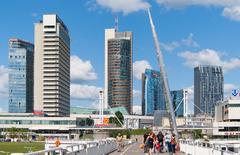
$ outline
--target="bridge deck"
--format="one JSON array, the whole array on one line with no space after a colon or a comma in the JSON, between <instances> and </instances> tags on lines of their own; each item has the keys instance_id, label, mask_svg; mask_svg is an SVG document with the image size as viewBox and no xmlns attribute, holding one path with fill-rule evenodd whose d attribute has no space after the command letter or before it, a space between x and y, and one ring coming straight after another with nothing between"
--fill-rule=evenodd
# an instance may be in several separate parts
<instances>
[{"instance_id":1,"label":"bridge deck","mask_svg":"<svg viewBox=\"0 0 240 155\"><path fill-rule=\"evenodd\" d=\"M141 143L137 142L139 143L133 143L132 145L126 146L125 147L121 152L118 152L116 151L110 154L111 155L146 155L143 153L143 149L140 149L139 146ZM169 155L169 153L156 153L153 155ZM177 151L176 155L185 155L184 153L178 152Z\"/></svg>"}]
</instances>

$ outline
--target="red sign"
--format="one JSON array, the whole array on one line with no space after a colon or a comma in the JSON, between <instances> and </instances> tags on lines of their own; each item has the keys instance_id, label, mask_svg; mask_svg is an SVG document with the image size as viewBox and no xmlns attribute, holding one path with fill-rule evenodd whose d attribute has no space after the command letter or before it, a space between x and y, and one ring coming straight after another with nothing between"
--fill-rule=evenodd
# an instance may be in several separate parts
<instances>
[{"instance_id":1,"label":"red sign","mask_svg":"<svg viewBox=\"0 0 240 155\"><path fill-rule=\"evenodd\" d=\"M32 113L35 115L44 115L44 112L42 111L36 111L36 110Z\"/></svg>"}]
</instances>

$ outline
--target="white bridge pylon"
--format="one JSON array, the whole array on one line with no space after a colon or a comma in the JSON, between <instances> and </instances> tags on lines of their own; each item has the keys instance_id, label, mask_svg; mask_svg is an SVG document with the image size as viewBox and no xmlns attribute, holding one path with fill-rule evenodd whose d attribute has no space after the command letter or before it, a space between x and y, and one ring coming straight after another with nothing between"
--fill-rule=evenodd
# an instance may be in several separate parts
<instances>
[{"instance_id":1,"label":"white bridge pylon","mask_svg":"<svg viewBox=\"0 0 240 155\"><path fill-rule=\"evenodd\" d=\"M172 103L170 92L167 76L165 71L163 58L162 53L160 49L160 46L158 38L153 21L151 15L150 9L147 9L150 22L153 35L154 43L157 56L157 58L160 70L160 77L162 78L164 87L164 94L166 102L167 109L170 113L171 115L170 122L170 126L175 134L177 139L178 139L178 135L176 122L174 110L173 105L173 101Z\"/></svg>"}]
</instances>

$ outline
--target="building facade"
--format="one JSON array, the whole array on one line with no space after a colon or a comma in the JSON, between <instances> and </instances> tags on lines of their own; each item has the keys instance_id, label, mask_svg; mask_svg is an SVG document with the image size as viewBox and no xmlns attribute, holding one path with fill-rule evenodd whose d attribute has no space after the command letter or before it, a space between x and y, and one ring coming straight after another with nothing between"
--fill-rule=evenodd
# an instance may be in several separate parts
<instances>
[{"instance_id":1,"label":"building facade","mask_svg":"<svg viewBox=\"0 0 240 155\"><path fill-rule=\"evenodd\" d=\"M33 72L34 50L34 45L31 43L18 39L10 39L9 42L9 112L14 113L28 113L33 112Z\"/></svg>"},{"instance_id":2,"label":"building facade","mask_svg":"<svg viewBox=\"0 0 240 155\"><path fill-rule=\"evenodd\" d=\"M35 87L34 92L34 111L41 111L50 116L68 116L70 113L70 41L68 29L61 19L57 15L53 14L43 15L43 20L35 24L35 46L34 83Z\"/></svg>"},{"instance_id":3,"label":"building facade","mask_svg":"<svg viewBox=\"0 0 240 155\"><path fill-rule=\"evenodd\" d=\"M108 108L108 106L113 107L123 106L127 108L128 111L131 115L132 111L132 32L118 32L114 29L106 29L105 32L105 79L104 102L104 108Z\"/></svg>"},{"instance_id":4,"label":"building facade","mask_svg":"<svg viewBox=\"0 0 240 155\"><path fill-rule=\"evenodd\" d=\"M160 76L160 72L158 71L152 70L150 69L146 69L144 74L142 74L142 115L153 115L155 110L166 110L166 104L164 96L164 91L162 78L161 80Z\"/></svg>"},{"instance_id":5,"label":"building facade","mask_svg":"<svg viewBox=\"0 0 240 155\"><path fill-rule=\"evenodd\" d=\"M189 111L188 94L188 90L186 89L182 89L180 90L175 90L171 91L171 95L174 107L175 110L176 108L175 116L180 117L187 117L189 115Z\"/></svg>"},{"instance_id":6,"label":"building facade","mask_svg":"<svg viewBox=\"0 0 240 155\"><path fill-rule=\"evenodd\" d=\"M230 98L224 101L220 101L216 107L215 108L215 121L213 124L213 135L232 136L240 135L240 120L239 116L240 110L240 101L239 97L235 97L237 98Z\"/></svg>"},{"instance_id":7,"label":"building facade","mask_svg":"<svg viewBox=\"0 0 240 155\"><path fill-rule=\"evenodd\" d=\"M131 51L131 44L130 40L124 39L109 39L108 42L108 102L110 107L118 107L122 106L126 108L130 114L131 110L131 81L131 67L130 62L131 62L129 54Z\"/></svg>"},{"instance_id":8,"label":"building facade","mask_svg":"<svg viewBox=\"0 0 240 155\"><path fill-rule=\"evenodd\" d=\"M201 113L205 113L211 116L215 116L214 115L215 110L214 109L217 102L223 100L223 89L224 79L223 74L222 67L218 66L199 66L194 68L194 103L195 105L194 110L194 114L196 115Z\"/></svg>"}]
</instances>

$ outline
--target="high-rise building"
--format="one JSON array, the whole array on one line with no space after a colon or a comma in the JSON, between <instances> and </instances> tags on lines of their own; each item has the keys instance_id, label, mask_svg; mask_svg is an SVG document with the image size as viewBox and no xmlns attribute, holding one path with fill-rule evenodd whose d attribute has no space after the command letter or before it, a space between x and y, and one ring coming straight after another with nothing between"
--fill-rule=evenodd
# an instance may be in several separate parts
<instances>
[{"instance_id":1,"label":"high-rise building","mask_svg":"<svg viewBox=\"0 0 240 155\"><path fill-rule=\"evenodd\" d=\"M175 90L171 91L171 96L173 101L174 109L176 109L175 114L175 116L180 117L184 117L182 116L186 117L190 114L189 112L190 108L188 100L188 90L186 89L182 89L180 90Z\"/></svg>"},{"instance_id":2,"label":"high-rise building","mask_svg":"<svg viewBox=\"0 0 240 155\"><path fill-rule=\"evenodd\" d=\"M70 39L68 29L61 19L57 15L53 14L43 15L43 20L35 24L35 46L34 83L34 110L43 112L50 116L68 116L70 113Z\"/></svg>"},{"instance_id":3,"label":"high-rise building","mask_svg":"<svg viewBox=\"0 0 240 155\"><path fill-rule=\"evenodd\" d=\"M29 113L33 112L33 72L34 50L34 45L31 43L18 39L10 39L9 42L9 112L14 113Z\"/></svg>"},{"instance_id":4,"label":"high-rise building","mask_svg":"<svg viewBox=\"0 0 240 155\"><path fill-rule=\"evenodd\" d=\"M163 83L162 79L160 77L160 72L158 71L153 70L149 69L147 69L146 68L145 73L142 74L142 115L153 115L155 110L166 110L166 104L164 96Z\"/></svg>"},{"instance_id":5,"label":"high-rise building","mask_svg":"<svg viewBox=\"0 0 240 155\"><path fill-rule=\"evenodd\" d=\"M108 106L113 107L117 107L122 106L126 107L129 113L132 113L132 32L118 32L114 29L106 29L105 32L105 80L104 103L104 108L108 108Z\"/></svg>"},{"instance_id":6,"label":"high-rise building","mask_svg":"<svg viewBox=\"0 0 240 155\"><path fill-rule=\"evenodd\" d=\"M218 66L199 66L194 68L194 102L195 106L194 109L194 114L196 115L200 113L207 114L213 116L215 111L215 106L218 101L222 101L223 99L223 89L224 79L223 74L222 67Z\"/></svg>"}]
</instances>

